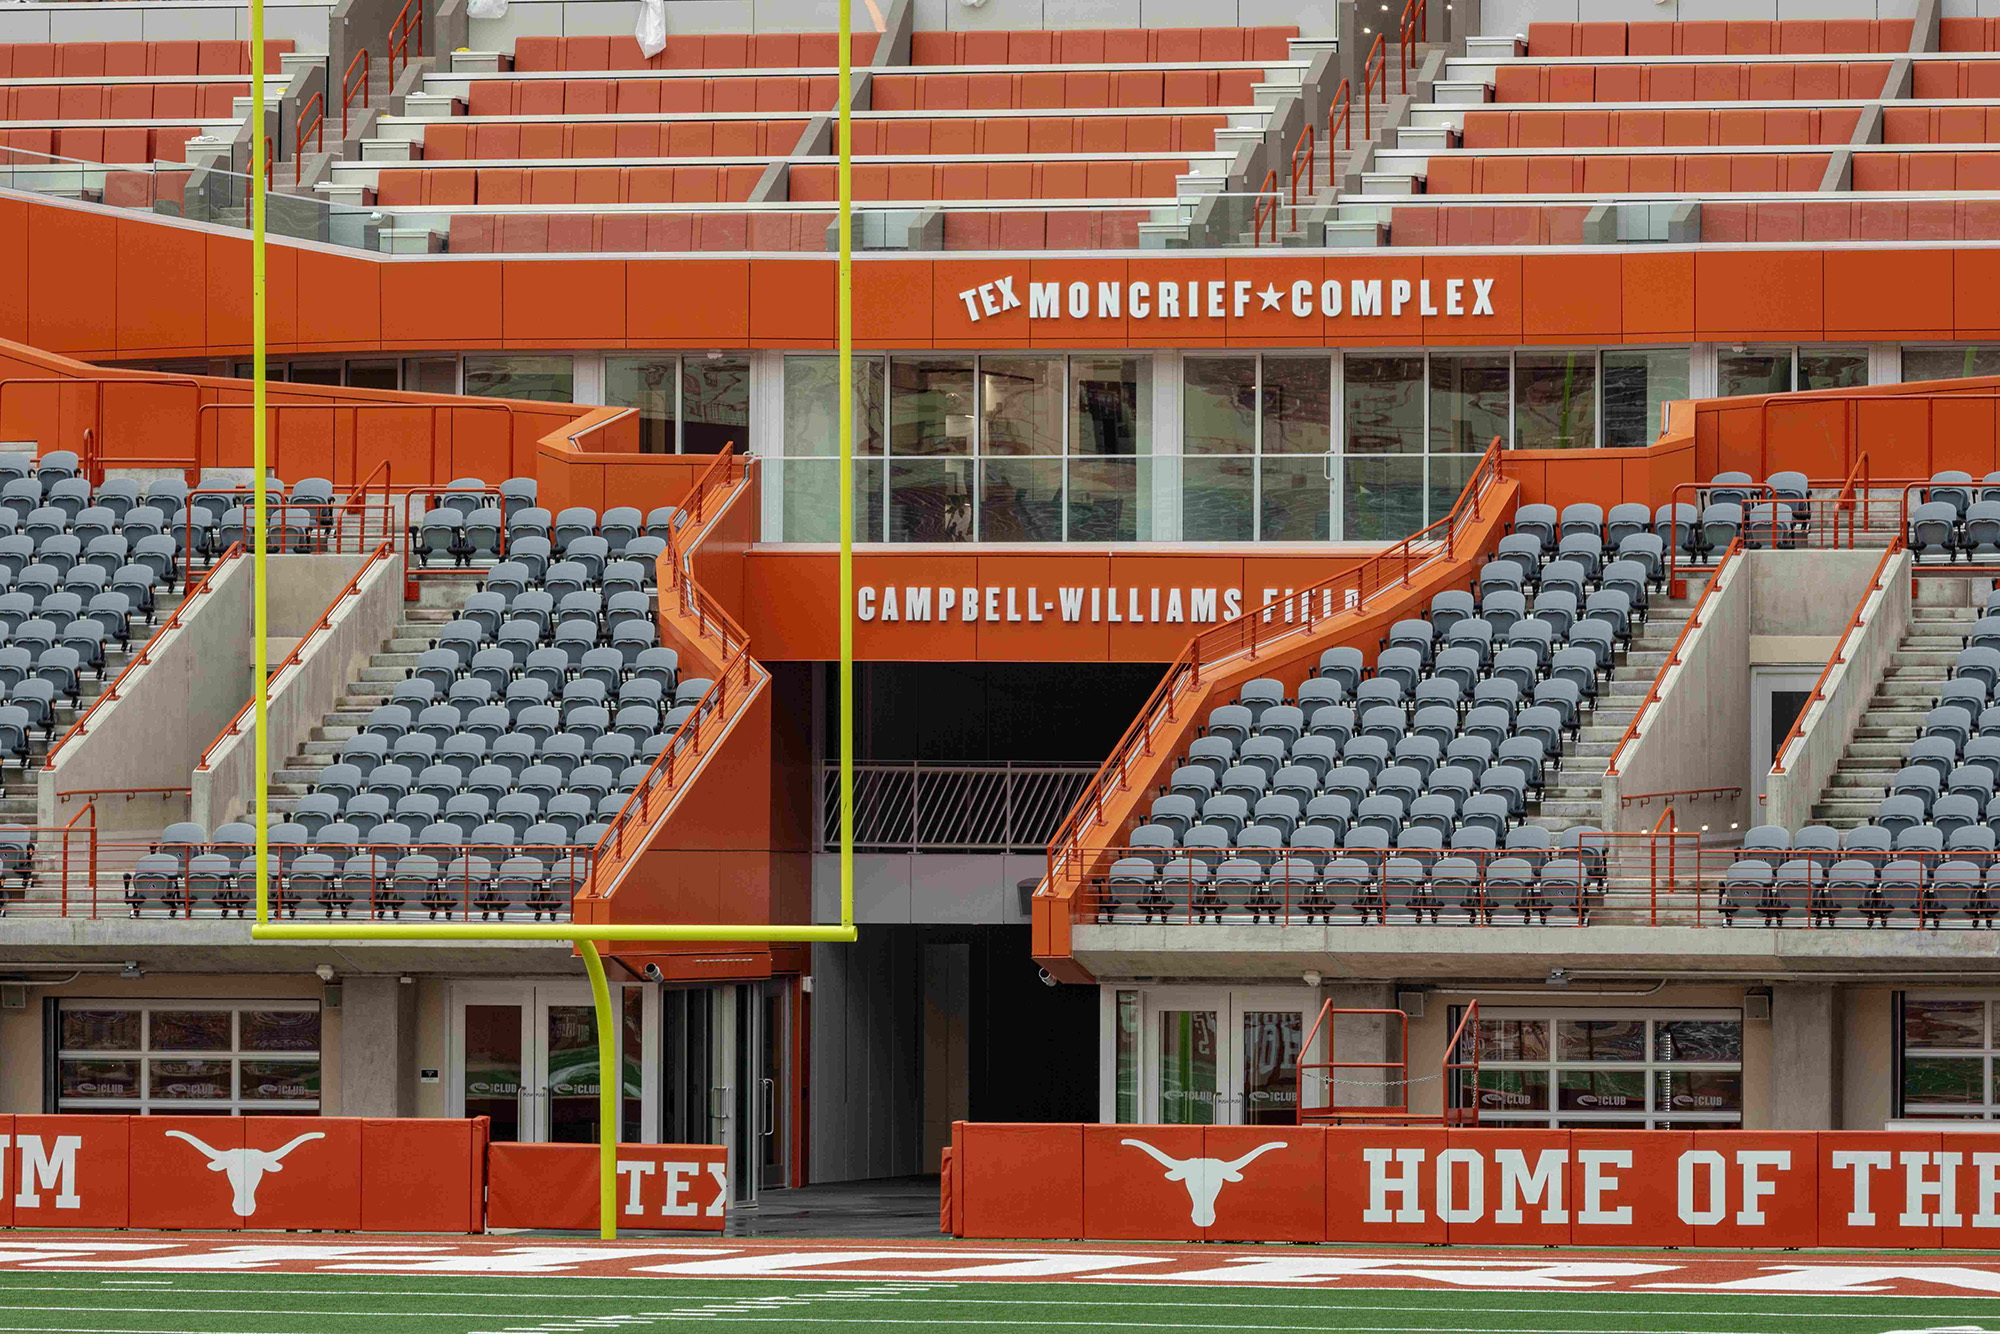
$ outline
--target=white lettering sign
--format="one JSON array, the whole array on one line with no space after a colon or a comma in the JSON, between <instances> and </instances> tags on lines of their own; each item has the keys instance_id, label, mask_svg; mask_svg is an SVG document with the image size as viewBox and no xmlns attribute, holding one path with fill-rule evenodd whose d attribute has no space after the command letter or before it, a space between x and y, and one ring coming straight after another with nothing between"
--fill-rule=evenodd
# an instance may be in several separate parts
<instances>
[{"instance_id":1,"label":"white lettering sign","mask_svg":"<svg viewBox=\"0 0 2000 1334\"><path fill-rule=\"evenodd\" d=\"M1276 313L1296 320L1319 319L1375 320L1402 316L1413 305L1423 318L1458 319L1494 317L1492 277L1443 279L1441 298L1435 279L1325 279L1315 288L1315 280L1267 281L1261 288L1249 280L1172 282L1107 280L1090 283L1025 282L1027 301L1016 295L1016 275L1006 275L956 292L972 324L1024 306L1029 321L1094 317L1150 324L1186 319L1245 318L1252 314Z\"/></svg>"}]
</instances>

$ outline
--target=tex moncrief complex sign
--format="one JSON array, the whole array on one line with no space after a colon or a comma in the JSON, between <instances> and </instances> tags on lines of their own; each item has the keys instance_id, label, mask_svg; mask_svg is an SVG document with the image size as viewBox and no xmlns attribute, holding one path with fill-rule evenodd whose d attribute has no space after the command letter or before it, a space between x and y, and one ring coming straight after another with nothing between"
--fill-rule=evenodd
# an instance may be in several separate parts
<instances>
[{"instance_id":1,"label":"tex moncrief complex sign","mask_svg":"<svg viewBox=\"0 0 2000 1334\"><path fill-rule=\"evenodd\" d=\"M1129 280L1020 282L1017 274L1009 274L956 292L972 323L1026 306L1028 320L1090 317L1147 321L1244 317L1254 313L1277 312L1301 319L1318 318L1360 320L1400 317L1412 311L1425 317L1489 317L1496 314L1492 303L1493 277L1432 279L1368 278L1254 282L1250 279L1170 281Z\"/></svg>"}]
</instances>

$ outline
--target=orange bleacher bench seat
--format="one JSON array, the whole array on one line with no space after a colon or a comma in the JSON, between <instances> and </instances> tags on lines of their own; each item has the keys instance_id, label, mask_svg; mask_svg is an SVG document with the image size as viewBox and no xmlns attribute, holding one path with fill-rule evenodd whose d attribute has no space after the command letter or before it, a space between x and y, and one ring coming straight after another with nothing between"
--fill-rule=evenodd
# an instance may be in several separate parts
<instances>
[{"instance_id":1,"label":"orange bleacher bench seat","mask_svg":"<svg viewBox=\"0 0 2000 1334\"><path fill-rule=\"evenodd\" d=\"M1431 208L1405 207L1391 210L1391 244L1398 246L1534 245L1579 244L1583 243L1583 222L1590 208L1582 206L1521 205L1496 207L1446 206Z\"/></svg>"},{"instance_id":2,"label":"orange bleacher bench seat","mask_svg":"<svg viewBox=\"0 0 2000 1334\"><path fill-rule=\"evenodd\" d=\"M2000 106L1936 107L1901 107L1890 105L1884 109L1883 142L1891 144L1906 143L1977 143L2000 142Z\"/></svg>"},{"instance_id":3,"label":"orange bleacher bench seat","mask_svg":"<svg viewBox=\"0 0 2000 1334\"><path fill-rule=\"evenodd\" d=\"M1976 61L1932 61L1913 62L1912 96L1919 99L1992 98L2000 97L2000 62Z\"/></svg>"},{"instance_id":4,"label":"orange bleacher bench seat","mask_svg":"<svg viewBox=\"0 0 2000 1334\"><path fill-rule=\"evenodd\" d=\"M1125 29L1038 31L919 32L912 35L911 64L918 66L1022 64L1137 64L1159 62L1282 60L1289 58L1289 41L1300 36L1297 26L1245 28Z\"/></svg>"},{"instance_id":5,"label":"orange bleacher bench seat","mask_svg":"<svg viewBox=\"0 0 2000 1334\"><path fill-rule=\"evenodd\" d=\"M1883 191L2000 191L2000 152L1932 153L1857 153L1854 159L1853 188L1856 192Z\"/></svg>"},{"instance_id":6,"label":"orange bleacher bench seat","mask_svg":"<svg viewBox=\"0 0 2000 1334\"><path fill-rule=\"evenodd\" d=\"M1258 70L1081 71L1028 73L877 75L872 80L874 110L966 110L970 109L1246 106L1254 103L1254 85L1260 81Z\"/></svg>"},{"instance_id":7,"label":"orange bleacher bench seat","mask_svg":"<svg viewBox=\"0 0 2000 1334\"><path fill-rule=\"evenodd\" d=\"M149 41L38 43L0 43L0 78L191 76L244 76L250 72L249 45L244 41ZM290 38L265 41L267 73L278 74L280 56L295 49Z\"/></svg>"},{"instance_id":8,"label":"orange bleacher bench seat","mask_svg":"<svg viewBox=\"0 0 2000 1334\"><path fill-rule=\"evenodd\" d=\"M133 164L157 161L184 161L186 141L202 132L198 127L171 127L61 128L0 128L0 162L23 167L46 162L50 157L119 164Z\"/></svg>"},{"instance_id":9,"label":"orange bleacher bench seat","mask_svg":"<svg viewBox=\"0 0 2000 1334\"><path fill-rule=\"evenodd\" d=\"M472 84L466 109L471 116L657 114L719 112L798 112L833 110L838 80L833 76L753 76L737 78L556 79L534 80L481 79Z\"/></svg>"},{"instance_id":10,"label":"orange bleacher bench seat","mask_svg":"<svg viewBox=\"0 0 2000 1334\"><path fill-rule=\"evenodd\" d=\"M854 198L868 200L916 200L1170 198L1176 195L1176 179L1190 169L1184 160L1020 163L858 164L853 168ZM831 201L837 197L836 166L814 164L791 167L791 198L798 201Z\"/></svg>"},{"instance_id":11,"label":"orange bleacher bench seat","mask_svg":"<svg viewBox=\"0 0 2000 1334\"><path fill-rule=\"evenodd\" d=\"M396 168L379 172L376 202L391 207L506 205L549 205L636 203L739 202L747 199L764 169L757 164L714 167L681 166L566 168Z\"/></svg>"},{"instance_id":12,"label":"orange bleacher bench seat","mask_svg":"<svg viewBox=\"0 0 2000 1334\"><path fill-rule=\"evenodd\" d=\"M1752 62L1685 64L1541 65L1528 62L1503 64L1496 70L1494 100L1501 103L1564 102L1642 102L1852 100L1879 97L1889 69L1889 62Z\"/></svg>"},{"instance_id":13,"label":"orange bleacher bench seat","mask_svg":"<svg viewBox=\"0 0 2000 1334\"><path fill-rule=\"evenodd\" d=\"M1844 53L1903 53L1909 50L1914 25L1910 20L1840 20L1530 23L1527 54L1537 57L1809 54ZM1975 46L1952 48L1945 49L1989 49Z\"/></svg>"},{"instance_id":14,"label":"orange bleacher bench seat","mask_svg":"<svg viewBox=\"0 0 2000 1334\"><path fill-rule=\"evenodd\" d=\"M1939 50L1946 52L1990 51L2000 48L2000 21L1990 17L1942 17L1940 21Z\"/></svg>"},{"instance_id":15,"label":"orange bleacher bench seat","mask_svg":"<svg viewBox=\"0 0 2000 1334\"><path fill-rule=\"evenodd\" d=\"M1766 153L1681 155L1662 153L1638 155L1533 155L1493 157L1470 154L1436 154L1429 159L1425 192L1435 194L1679 193L1769 191L1817 191L1830 161L1830 154L1782 154Z\"/></svg>"},{"instance_id":16,"label":"orange bleacher bench seat","mask_svg":"<svg viewBox=\"0 0 2000 1334\"><path fill-rule=\"evenodd\" d=\"M230 119L233 115L234 99L250 95L248 83L215 83L211 84L135 84L131 85L59 84L0 86L0 121L200 119Z\"/></svg>"},{"instance_id":17,"label":"orange bleacher bench seat","mask_svg":"<svg viewBox=\"0 0 2000 1334\"><path fill-rule=\"evenodd\" d=\"M1148 116L1037 117L923 119L853 122L854 154L866 156L894 154L934 154L1213 151L1215 132L1228 124L1225 116L1152 115Z\"/></svg>"},{"instance_id":18,"label":"orange bleacher bench seat","mask_svg":"<svg viewBox=\"0 0 2000 1334\"><path fill-rule=\"evenodd\" d=\"M838 65L838 35L832 32L799 34L747 34L669 35L662 51L652 58L645 57L634 36L524 37L517 38L512 65L517 72L552 72L678 69L833 68ZM853 35L853 64L866 66L873 58L880 36L873 32Z\"/></svg>"},{"instance_id":19,"label":"orange bleacher bench seat","mask_svg":"<svg viewBox=\"0 0 2000 1334\"><path fill-rule=\"evenodd\" d=\"M425 127L424 158L435 160L588 158L609 159L672 157L780 155L791 153L807 123L803 120L734 120L629 123L601 122L574 124L468 124L461 121L436 122Z\"/></svg>"},{"instance_id":20,"label":"orange bleacher bench seat","mask_svg":"<svg viewBox=\"0 0 2000 1334\"><path fill-rule=\"evenodd\" d=\"M1577 111L1469 111L1464 118L1462 141L1466 149L1844 144L1850 140L1860 116L1859 108L1751 108L1719 110L1688 109Z\"/></svg>"}]
</instances>

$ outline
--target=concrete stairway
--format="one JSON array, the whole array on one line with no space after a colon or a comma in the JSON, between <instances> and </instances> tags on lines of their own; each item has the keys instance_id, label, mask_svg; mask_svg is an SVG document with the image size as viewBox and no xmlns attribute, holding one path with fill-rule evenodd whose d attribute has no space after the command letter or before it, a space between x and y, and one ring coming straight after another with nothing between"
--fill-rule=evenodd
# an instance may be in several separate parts
<instances>
[{"instance_id":1,"label":"concrete stairway","mask_svg":"<svg viewBox=\"0 0 2000 1334\"><path fill-rule=\"evenodd\" d=\"M271 805L274 821L289 818L289 813L317 779L320 770L336 762L344 744L361 731L372 709L388 702L393 687L405 679L443 626L457 617L469 596L479 588L479 576L432 576L420 581L420 601L406 605L395 629L356 678L347 682L340 699L298 751L271 775Z\"/></svg>"},{"instance_id":2,"label":"concrete stairway","mask_svg":"<svg viewBox=\"0 0 2000 1334\"><path fill-rule=\"evenodd\" d=\"M1708 577L1704 574L1688 578L1688 596L1676 600L1654 595L1648 619L1636 628L1629 649L1614 664L1609 680L1599 682L1596 710L1586 715L1579 737L1566 748L1560 768L1547 775L1539 808L1532 808L1525 822L1558 831L1580 825L1600 826L1602 819L1601 793L1608 761L1687 623Z\"/></svg>"},{"instance_id":3,"label":"concrete stairway","mask_svg":"<svg viewBox=\"0 0 2000 1334\"><path fill-rule=\"evenodd\" d=\"M1814 822L1844 829L1869 821L1911 744L1917 738L1923 717L1942 688L1978 612L1965 579L1922 578L1917 583L1911 623L1866 712L1862 716L1813 813Z\"/></svg>"}]
</instances>

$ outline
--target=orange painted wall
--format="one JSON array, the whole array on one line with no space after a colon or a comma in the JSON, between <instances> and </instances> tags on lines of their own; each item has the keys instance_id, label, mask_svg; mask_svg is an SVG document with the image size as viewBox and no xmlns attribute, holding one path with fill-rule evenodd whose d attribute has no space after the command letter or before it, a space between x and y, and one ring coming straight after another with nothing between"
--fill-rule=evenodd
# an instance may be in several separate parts
<instances>
[{"instance_id":1,"label":"orange painted wall","mask_svg":"<svg viewBox=\"0 0 2000 1334\"><path fill-rule=\"evenodd\" d=\"M1988 296L2000 271L2000 254L1990 249L1810 250L1646 251L1629 254L1395 254L1382 257L1054 258L1020 255L981 260L860 256L856 264L856 344L866 347L1388 344L1598 344L1782 338L1807 340L1992 338L1997 325ZM676 258L546 257L473 261L344 253L273 241L269 293L271 347L276 353L578 348L831 347L833 339L832 257ZM98 360L229 354L247 347L248 241L166 220L50 200L0 200L0 336ZM1029 281L1208 282L1274 284L1364 276L1441 284L1474 275L1493 279L1492 314L1475 318L1404 314L1363 320L1294 317L1253 298L1244 314L1168 321L1090 316L1029 321L1023 308L972 321L958 292L1009 275L1022 297Z\"/></svg>"}]
</instances>

